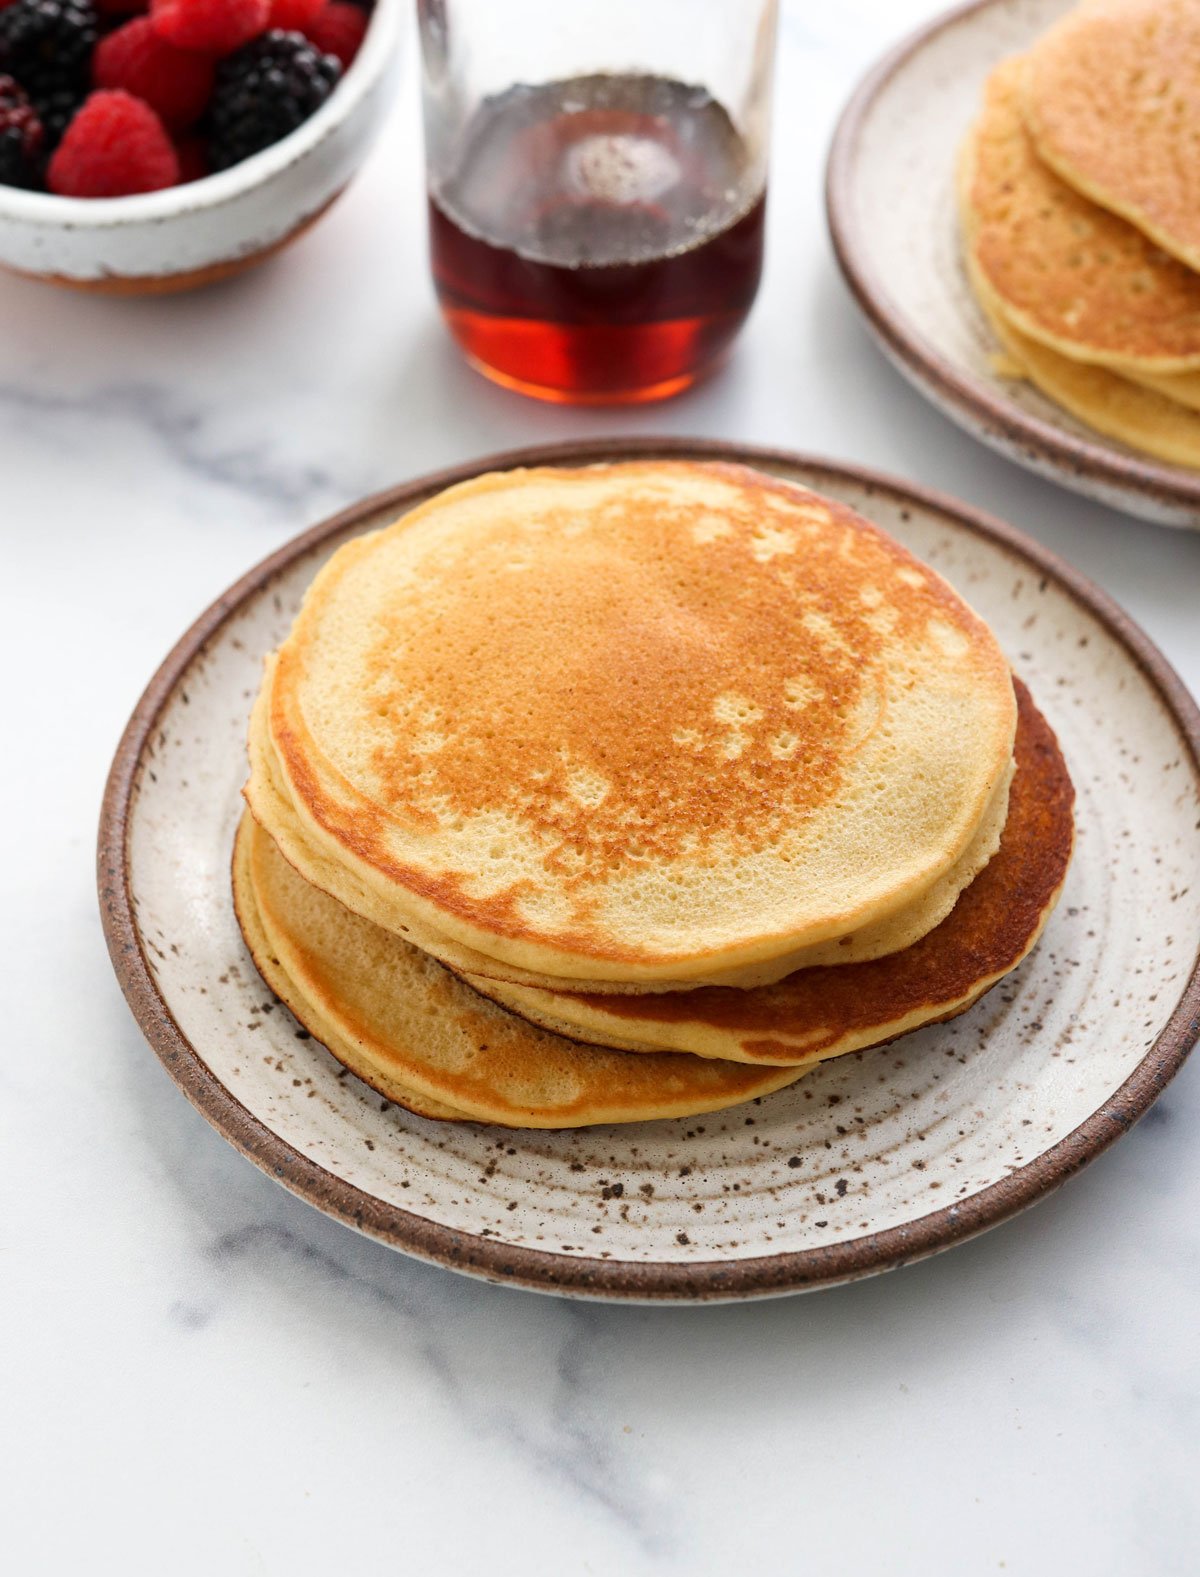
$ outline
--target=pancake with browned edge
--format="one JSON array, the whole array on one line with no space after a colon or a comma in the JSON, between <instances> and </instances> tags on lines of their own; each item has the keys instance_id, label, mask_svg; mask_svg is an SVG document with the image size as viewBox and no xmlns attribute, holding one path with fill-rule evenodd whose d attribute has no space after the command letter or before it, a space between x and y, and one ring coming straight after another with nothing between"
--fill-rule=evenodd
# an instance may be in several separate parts
<instances>
[{"instance_id":1,"label":"pancake with browned edge","mask_svg":"<svg viewBox=\"0 0 1200 1577\"><path fill-rule=\"evenodd\" d=\"M1157 389L1194 406L1200 403L1200 277L1126 221L1077 192L1038 158L1021 113L1026 64L1021 58L1004 61L988 78L983 106L964 149L960 188L963 223L972 257L1011 325L1064 356L1102 365L1134 378L1148 374L1158 379Z\"/></svg>"},{"instance_id":2,"label":"pancake with browned edge","mask_svg":"<svg viewBox=\"0 0 1200 1577\"><path fill-rule=\"evenodd\" d=\"M354 1069L355 1062L366 1065L351 1043L344 1039L329 1019L313 1003L306 1001L282 965L263 926L254 889L251 866L251 837L243 825L236 836L232 871L235 913L246 945L263 980L308 1032L328 1048L342 1065ZM370 1085L393 1102L420 1116L438 1120L465 1120L465 1115L443 1103L431 1100L381 1065L371 1069Z\"/></svg>"},{"instance_id":3,"label":"pancake with browned edge","mask_svg":"<svg viewBox=\"0 0 1200 1577\"><path fill-rule=\"evenodd\" d=\"M425 954L347 910L299 877L247 812L237 835L233 868L235 908L259 971L299 1020L345 1066L383 1094L424 1116L468 1119L513 1127L559 1128L686 1116L713 1111L757 1098L796 1080L804 1068L761 1068L670 1054L640 1057L564 1039L536 1027L483 999Z\"/></svg>"},{"instance_id":4,"label":"pancake with browned edge","mask_svg":"<svg viewBox=\"0 0 1200 1577\"><path fill-rule=\"evenodd\" d=\"M1200 6L1193 0L1093 0L1071 11L1041 38L1029 51L1024 114L1040 158L1077 191L1124 218L1192 269L1200 270Z\"/></svg>"},{"instance_id":5,"label":"pancake with browned edge","mask_svg":"<svg viewBox=\"0 0 1200 1577\"><path fill-rule=\"evenodd\" d=\"M575 470L551 469L485 476L436 496L388 529L345 545L317 577L272 672L267 725L281 777L306 837L371 895L390 930L443 938L504 965L569 982L698 983L744 968L787 970L796 952L898 917L965 859L1009 769L1016 712L1007 664L990 630L937 574L845 506L743 467L648 461Z\"/></svg>"},{"instance_id":6,"label":"pancake with browned edge","mask_svg":"<svg viewBox=\"0 0 1200 1577\"><path fill-rule=\"evenodd\" d=\"M1073 847L1073 788L1056 738L1018 680L1017 768L1000 849L939 927L906 950L872 962L803 970L772 986L747 991L713 988L663 995L625 997L539 992L476 981L477 986L533 1020L593 1040L656 1053L672 1049L757 1064L777 1065L836 1056L885 1041L927 1023L960 1014L1021 962L1035 943L1061 892Z\"/></svg>"},{"instance_id":7,"label":"pancake with browned edge","mask_svg":"<svg viewBox=\"0 0 1200 1577\"><path fill-rule=\"evenodd\" d=\"M1011 761L965 854L913 904L884 921L830 941L813 945L783 959L713 975L706 983L746 987L769 982L797 968L865 960L897 951L923 936L945 917L961 892L995 854L1007 814L1012 771ZM363 917L387 928L393 912L349 867L335 860L308 833L285 786L266 724L273 658L268 659L263 688L253 708L248 735L250 775L244 791L249 809L286 858L305 879ZM572 983L503 964L408 919L399 934L458 973L553 990L571 989ZM632 993L689 988L683 982L605 982L606 990ZM588 990L588 982L578 982L579 990Z\"/></svg>"},{"instance_id":8,"label":"pancake with browned edge","mask_svg":"<svg viewBox=\"0 0 1200 1577\"><path fill-rule=\"evenodd\" d=\"M1101 366L1090 365L1063 355L1025 334L1011 322L972 259L968 258L968 273L975 295L1006 355L1000 375L1025 378L1059 405L1099 432L1156 457L1178 465L1200 468L1200 413L1158 391L1149 378L1136 382Z\"/></svg>"}]
</instances>

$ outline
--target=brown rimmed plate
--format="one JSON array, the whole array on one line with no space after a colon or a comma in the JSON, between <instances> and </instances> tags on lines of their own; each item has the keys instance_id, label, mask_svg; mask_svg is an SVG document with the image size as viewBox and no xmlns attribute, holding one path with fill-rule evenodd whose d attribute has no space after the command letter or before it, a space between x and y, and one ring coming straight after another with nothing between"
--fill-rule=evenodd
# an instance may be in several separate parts
<instances>
[{"instance_id":1,"label":"brown rimmed plate","mask_svg":"<svg viewBox=\"0 0 1200 1577\"><path fill-rule=\"evenodd\" d=\"M140 1026L172 1077L218 1131L284 1186L333 1216L402 1251L491 1280L573 1295L648 1301L700 1301L764 1296L828 1285L897 1266L966 1239L1042 1198L1124 1132L1153 1103L1200 1033L1200 713L1159 652L1112 602L1051 554L1010 527L938 495L852 467L781 452L699 441L633 440L561 446L494 456L398 487L306 532L251 571L199 617L153 677L118 747L102 808L97 869L104 926L116 972ZM248 960L231 909L228 863L245 771L243 737L263 655L285 634L310 578L338 545L461 479L521 464L577 464L649 455L737 460L812 486L861 510L947 576L992 624L1063 742L1078 792L1078 849L1063 899L1033 957L966 1016L879 1050L838 1059L773 1097L716 1117L557 1134L430 1123L393 1108L342 1070L272 999Z\"/></svg>"},{"instance_id":2,"label":"brown rimmed plate","mask_svg":"<svg viewBox=\"0 0 1200 1577\"><path fill-rule=\"evenodd\" d=\"M1074 4L1074 0L974 0L918 30L884 57L860 83L842 114L830 151L826 180L827 216L837 260L873 335L900 372L941 411L980 440L1016 461L1076 491L1161 524L1200 528L1200 473L1149 458L1090 429L1026 383L999 377L991 362L999 347L969 289L962 263L955 186L957 151L981 102L984 80L998 61L1023 51Z\"/></svg>"}]
</instances>

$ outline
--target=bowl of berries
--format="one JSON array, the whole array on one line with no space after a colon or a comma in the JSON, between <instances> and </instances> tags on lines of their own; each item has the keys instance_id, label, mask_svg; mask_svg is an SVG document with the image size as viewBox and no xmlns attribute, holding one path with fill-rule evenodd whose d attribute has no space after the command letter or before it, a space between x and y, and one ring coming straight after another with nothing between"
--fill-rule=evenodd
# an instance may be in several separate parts
<instances>
[{"instance_id":1,"label":"bowl of berries","mask_svg":"<svg viewBox=\"0 0 1200 1577\"><path fill-rule=\"evenodd\" d=\"M234 274L270 256L320 217L356 173L382 122L394 84L401 0L118 0L0 0L0 266L71 287L121 294L157 293L189 288Z\"/></svg>"}]
</instances>

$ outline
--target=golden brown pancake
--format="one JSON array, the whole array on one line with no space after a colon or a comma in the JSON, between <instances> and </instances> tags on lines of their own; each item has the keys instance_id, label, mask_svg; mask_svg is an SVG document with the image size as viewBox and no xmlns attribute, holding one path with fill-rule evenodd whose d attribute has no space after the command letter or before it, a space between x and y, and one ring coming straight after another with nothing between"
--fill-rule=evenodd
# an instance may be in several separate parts
<instances>
[{"instance_id":1,"label":"golden brown pancake","mask_svg":"<svg viewBox=\"0 0 1200 1577\"><path fill-rule=\"evenodd\" d=\"M1200 411L1200 372L1175 373L1158 375L1144 371L1130 368L1121 374L1135 383L1147 388L1192 411Z\"/></svg>"},{"instance_id":2,"label":"golden brown pancake","mask_svg":"<svg viewBox=\"0 0 1200 1577\"><path fill-rule=\"evenodd\" d=\"M289 976L275 953L263 927L256 901L250 867L251 837L240 827L234 848L233 887L235 911L246 945L261 976L271 991L278 997L298 1021L340 1061L391 1101L420 1116L438 1120L465 1120L465 1115L444 1104L425 1097L382 1066L368 1066L352 1044L344 1038L314 1004L306 1001Z\"/></svg>"},{"instance_id":3,"label":"golden brown pancake","mask_svg":"<svg viewBox=\"0 0 1200 1577\"><path fill-rule=\"evenodd\" d=\"M1073 788L1054 734L1018 680L1017 770L1000 850L941 925L909 949L872 962L804 970L775 985L748 991L714 988L638 998L537 992L478 982L477 986L534 1021L633 1050L677 1050L765 1065L832 1057L880 1043L920 1026L962 1012L1020 963L1035 943L1062 889L1073 845Z\"/></svg>"},{"instance_id":4,"label":"golden brown pancake","mask_svg":"<svg viewBox=\"0 0 1200 1577\"><path fill-rule=\"evenodd\" d=\"M1193 0L1092 0L1069 13L1030 50L1024 113L1039 156L1076 190L1130 222L1194 270L1200 267L1200 8Z\"/></svg>"},{"instance_id":5,"label":"golden brown pancake","mask_svg":"<svg viewBox=\"0 0 1200 1577\"><path fill-rule=\"evenodd\" d=\"M344 547L317 578L274 669L269 714L271 746L305 834L386 906L391 930L415 926L511 966L563 980L687 982L781 958L900 914L964 857L1008 767L1016 712L1007 665L990 631L937 575L846 507L740 467L642 461L620 466L504 473L452 488L384 531Z\"/></svg>"},{"instance_id":6,"label":"golden brown pancake","mask_svg":"<svg viewBox=\"0 0 1200 1577\"><path fill-rule=\"evenodd\" d=\"M747 987L768 983L801 967L866 960L910 946L946 917L960 893L992 857L998 847L1007 812L1012 770L1011 761L975 836L962 858L912 905L888 919L853 934L813 946L787 958L723 973L705 983ZM253 708L248 735L250 777L244 791L251 812L288 861L307 880L361 916L387 929L393 913L348 867L338 863L307 834L284 784L267 728L267 697L274 658L268 658L263 688ZM565 981L504 965L410 921L399 934L458 973L553 990L587 990L590 983ZM668 982L615 983L606 988L633 994L649 990L688 989L688 983Z\"/></svg>"},{"instance_id":7,"label":"golden brown pancake","mask_svg":"<svg viewBox=\"0 0 1200 1577\"><path fill-rule=\"evenodd\" d=\"M1158 383L1159 391L1200 402L1200 276L1164 252L1138 229L1075 191L1038 158L1021 115L1025 60L1004 61L987 80L983 108L964 149L960 195L965 229L973 260L1012 325L1063 355L1132 375L1193 373L1192 378Z\"/></svg>"},{"instance_id":8,"label":"golden brown pancake","mask_svg":"<svg viewBox=\"0 0 1200 1577\"><path fill-rule=\"evenodd\" d=\"M1139 382L1132 381L1103 367L1089 365L1064 356L1021 332L1007 317L986 281L968 258L968 275L977 299L1007 356L1002 375L1024 377L1050 398L1096 430L1171 463L1195 468L1200 467L1200 413Z\"/></svg>"},{"instance_id":9,"label":"golden brown pancake","mask_svg":"<svg viewBox=\"0 0 1200 1577\"><path fill-rule=\"evenodd\" d=\"M355 915L303 881L247 813L238 831L233 870L235 905L256 965L303 1025L364 1082L424 1115L468 1119L513 1127L552 1128L641 1121L711 1112L761 1096L798 1079L804 1068L759 1068L670 1054L641 1057L566 1040L531 1025L484 1000L422 952Z\"/></svg>"}]
</instances>

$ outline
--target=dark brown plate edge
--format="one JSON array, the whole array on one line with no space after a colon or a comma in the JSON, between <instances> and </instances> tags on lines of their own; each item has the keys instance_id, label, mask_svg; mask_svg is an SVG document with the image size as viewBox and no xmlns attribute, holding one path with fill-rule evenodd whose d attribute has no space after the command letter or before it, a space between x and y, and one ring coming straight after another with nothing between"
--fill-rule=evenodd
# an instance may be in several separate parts
<instances>
[{"instance_id":1,"label":"dark brown plate edge","mask_svg":"<svg viewBox=\"0 0 1200 1577\"><path fill-rule=\"evenodd\" d=\"M437 1224L376 1198L331 1174L274 1134L218 1081L180 1029L156 985L141 944L130 885L127 836L139 762L161 711L186 669L239 606L297 558L385 510L402 510L420 497L483 473L526 465L593 463L639 457L709 459L796 470L837 479L890 495L899 505L925 508L1025 558L1042 576L1056 581L1105 625L1152 683L1190 751L1193 779L1200 782L1200 709L1161 652L1117 604L1066 562L1013 527L937 492L856 465L775 449L698 439L642 438L562 443L490 455L380 492L302 533L251 569L201 615L164 659L136 706L119 743L105 789L98 832L97 879L104 934L119 984L148 1043L189 1100L229 1142L289 1191L364 1234L418 1258L482 1278L543 1292L639 1302L701 1302L771 1296L834 1285L900 1266L948 1248L1003 1222L1051 1192L1101 1153L1147 1111L1180 1067L1200 1034L1200 953L1172 1015L1131 1076L1087 1120L1044 1154L977 1194L904 1225L820 1248L728 1261L623 1263L512 1246Z\"/></svg>"},{"instance_id":2,"label":"dark brown plate edge","mask_svg":"<svg viewBox=\"0 0 1200 1577\"><path fill-rule=\"evenodd\" d=\"M881 91L915 54L942 32L1008 0L968 0L908 34L873 66L859 83L841 113L830 145L825 174L826 217L835 258L855 301L879 343L907 379L976 439L982 436L964 419L967 412L984 426L983 439L997 451L1079 492L1082 478L1101 482L1138 513L1147 501L1173 514L1171 523L1162 515L1154 517L1159 524L1200 525L1200 476L1071 434L1040 419L962 372L934 350L910 324L881 281L861 259L865 256L854 214L855 167L861 133ZM1186 523L1177 511L1189 511Z\"/></svg>"}]
</instances>

